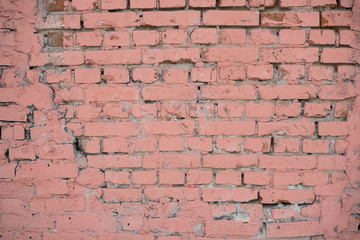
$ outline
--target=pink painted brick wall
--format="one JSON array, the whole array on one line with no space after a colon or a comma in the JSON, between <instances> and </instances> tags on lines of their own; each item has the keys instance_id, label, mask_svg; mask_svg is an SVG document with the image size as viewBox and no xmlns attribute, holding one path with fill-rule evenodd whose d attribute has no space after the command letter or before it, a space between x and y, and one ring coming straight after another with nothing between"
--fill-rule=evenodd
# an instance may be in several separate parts
<instances>
[{"instance_id":1,"label":"pink painted brick wall","mask_svg":"<svg viewBox=\"0 0 360 240\"><path fill-rule=\"evenodd\" d=\"M13 0L0 3L0 239L94 239L157 240L284 239L360 239L359 153L360 149L360 2L347 0L265 0L50 0Z\"/></svg>"}]
</instances>

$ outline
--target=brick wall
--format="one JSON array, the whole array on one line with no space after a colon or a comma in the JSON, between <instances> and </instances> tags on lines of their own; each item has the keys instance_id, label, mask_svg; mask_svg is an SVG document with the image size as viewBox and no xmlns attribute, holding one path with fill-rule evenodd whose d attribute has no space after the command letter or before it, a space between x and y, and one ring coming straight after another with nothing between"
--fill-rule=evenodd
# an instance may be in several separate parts
<instances>
[{"instance_id":1,"label":"brick wall","mask_svg":"<svg viewBox=\"0 0 360 240\"><path fill-rule=\"evenodd\" d=\"M195 240L246 239L358 239L360 226L359 190L360 114L360 2L355 0L115 0L3 0L0 5L0 239Z\"/></svg>"}]
</instances>

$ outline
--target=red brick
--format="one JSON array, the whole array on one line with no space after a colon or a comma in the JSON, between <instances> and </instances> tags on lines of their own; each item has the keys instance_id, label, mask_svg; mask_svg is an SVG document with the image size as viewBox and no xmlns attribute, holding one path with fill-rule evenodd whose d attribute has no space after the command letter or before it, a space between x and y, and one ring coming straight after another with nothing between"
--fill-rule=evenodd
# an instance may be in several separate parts
<instances>
[{"instance_id":1,"label":"red brick","mask_svg":"<svg viewBox=\"0 0 360 240\"><path fill-rule=\"evenodd\" d=\"M275 44L278 42L277 37L275 32L270 30L251 30L250 33L250 41L249 43L253 45L268 45Z\"/></svg>"},{"instance_id":2,"label":"red brick","mask_svg":"<svg viewBox=\"0 0 360 240\"><path fill-rule=\"evenodd\" d=\"M88 1L80 0L73 0L71 3L74 10L82 11L83 10L96 10L97 6L97 1L95 0L86 0Z\"/></svg>"},{"instance_id":3,"label":"red brick","mask_svg":"<svg viewBox=\"0 0 360 240\"><path fill-rule=\"evenodd\" d=\"M300 148L300 140L298 139L286 139L276 138L274 141L274 151L275 153L292 152L292 153L299 152Z\"/></svg>"},{"instance_id":4,"label":"red brick","mask_svg":"<svg viewBox=\"0 0 360 240\"><path fill-rule=\"evenodd\" d=\"M188 138L187 145L191 150L198 150L204 152L211 152L212 150L212 140L211 138L203 137L190 137L192 138Z\"/></svg>"},{"instance_id":5,"label":"red brick","mask_svg":"<svg viewBox=\"0 0 360 240\"><path fill-rule=\"evenodd\" d=\"M270 100L279 99L283 100L296 99L307 99L316 98L317 92L317 88L313 85L282 85L278 86L259 86L259 93L261 98L265 100Z\"/></svg>"},{"instance_id":6,"label":"red brick","mask_svg":"<svg viewBox=\"0 0 360 240\"><path fill-rule=\"evenodd\" d=\"M350 26L352 17L352 12L350 11L330 11L328 12L321 12L321 27L333 27L346 26Z\"/></svg>"},{"instance_id":7,"label":"red brick","mask_svg":"<svg viewBox=\"0 0 360 240\"><path fill-rule=\"evenodd\" d=\"M256 62L258 59L258 55L259 49L254 47L210 47L212 48L203 49L202 54L202 60L205 62L240 62L247 63Z\"/></svg>"},{"instance_id":8,"label":"red brick","mask_svg":"<svg viewBox=\"0 0 360 240\"><path fill-rule=\"evenodd\" d=\"M126 185L130 184L129 176L130 176L129 172L125 171L105 171L105 181L107 182L111 182L114 184L118 185L122 185L126 184Z\"/></svg>"},{"instance_id":9,"label":"red brick","mask_svg":"<svg viewBox=\"0 0 360 240\"><path fill-rule=\"evenodd\" d=\"M157 139L153 138L140 138L138 139L134 139L130 147L131 152L154 152L156 151L158 142Z\"/></svg>"},{"instance_id":10,"label":"red brick","mask_svg":"<svg viewBox=\"0 0 360 240\"><path fill-rule=\"evenodd\" d=\"M338 156L334 155L332 156L319 156L318 159L318 164L317 168L320 170L346 170L347 166L347 160L345 156Z\"/></svg>"},{"instance_id":11,"label":"red brick","mask_svg":"<svg viewBox=\"0 0 360 240\"><path fill-rule=\"evenodd\" d=\"M245 107L246 111L246 114L248 118L268 118L274 115L274 104L272 103L247 103Z\"/></svg>"},{"instance_id":12,"label":"red brick","mask_svg":"<svg viewBox=\"0 0 360 240\"><path fill-rule=\"evenodd\" d=\"M225 169L229 168L229 169L249 167L257 165L258 161L258 159L256 155L229 155L219 154L216 154L212 155L204 155L203 158L203 167L206 168L216 168Z\"/></svg>"},{"instance_id":13,"label":"red brick","mask_svg":"<svg viewBox=\"0 0 360 240\"><path fill-rule=\"evenodd\" d=\"M189 0L189 7L194 8L214 8L216 5L216 0Z\"/></svg>"},{"instance_id":14,"label":"red brick","mask_svg":"<svg viewBox=\"0 0 360 240\"><path fill-rule=\"evenodd\" d=\"M74 164L60 162L58 163L49 163L45 161L35 161L33 162L23 162L17 167L17 171L16 178L21 179L40 179L63 178L74 178L78 177L78 167ZM49 182L46 182L50 185L47 186L51 186Z\"/></svg>"},{"instance_id":15,"label":"red brick","mask_svg":"<svg viewBox=\"0 0 360 240\"><path fill-rule=\"evenodd\" d=\"M142 159L136 156L124 155L89 155L87 156L88 162L88 166L90 167L106 169L107 168L140 168L142 164Z\"/></svg>"},{"instance_id":16,"label":"red brick","mask_svg":"<svg viewBox=\"0 0 360 240\"><path fill-rule=\"evenodd\" d=\"M162 137L160 138L159 139L159 151L183 151L184 149L184 139L181 137Z\"/></svg>"},{"instance_id":17,"label":"red brick","mask_svg":"<svg viewBox=\"0 0 360 240\"><path fill-rule=\"evenodd\" d=\"M104 202L109 203L129 202L137 202L141 201L142 194L141 193L141 189L103 189L103 196Z\"/></svg>"},{"instance_id":18,"label":"red brick","mask_svg":"<svg viewBox=\"0 0 360 240\"><path fill-rule=\"evenodd\" d=\"M47 83L59 83L70 82L71 80L71 71L69 70L62 71L54 70L47 70L46 73L46 79Z\"/></svg>"},{"instance_id":19,"label":"red brick","mask_svg":"<svg viewBox=\"0 0 360 240\"><path fill-rule=\"evenodd\" d=\"M288 81L288 84L298 84L298 80L301 79L303 79L305 76L305 67L302 65L290 65L283 64L278 67L279 78L280 80L284 80Z\"/></svg>"},{"instance_id":20,"label":"red brick","mask_svg":"<svg viewBox=\"0 0 360 240\"><path fill-rule=\"evenodd\" d=\"M113 10L122 9L126 9L127 5L127 0L102 0L101 3L101 8L104 10Z\"/></svg>"},{"instance_id":21,"label":"red brick","mask_svg":"<svg viewBox=\"0 0 360 240\"><path fill-rule=\"evenodd\" d=\"M280 30L280 44L285 45L304 45L306 41L306 34L305 30L290 30L282 29L284 30Z\"/></svg>"},{"instance_id":22,"label":"red brick","mask_svg":"<svg viewBox=\"0 0 360 240\"><path fill-rule=\"evenodd\" d=\"M157 172L155 171L133 171L132 174L132 182L133 184L146 185L152 185L157 183Z\"/></svg>"},{"instance_id":23,"label":"red brick","mask_svg":"<svg viewBox=\"0 0 360 240\"><path fill-rule=\"evenodd\" d=\"M38 147L38 151L37 156L41 159L46 159L50 160L61 159L73 160L74 158L74 149L72 145L70 144L57 144L59 145L52 144L54 145L46 146L46 145Z\"/></svg>"},{"instance_id":24,"label":"red brick","mask_svg":"<svg viewBox=\"0 0 360 240\"><path fill-rule=\"evenodd\" d=\"M319 135L322 136L346 136L349 134L349 130L347 122L319 122Z\"/></svg>"},{"instance_id":25,"label":"red brick","mask_svg":"<svg viewBox=\"0 0 360 240\"><path fill-rule=\"evenodd\" d=\"M76 33L76 44L79 46L84 47L88 47L101 46L102 42L102 36L101 32L78 32L80 33Z\"/></svg>"},{"instance_id":26,"label":"red brick","mask_svg":"<svg viewBox=\"0 0 360 240\"><path fill-rule=\"evenodd\" d=\"M184 184L185 182L185 173L182 171L164 170L160 170L159 173L159 183L167 185L168 184Z\"/></svg>"},{"instance_id":27,"label":"red brick","mask_svg":"<svg viewBox=\"0 0 360 240\"><path fill-rule=\"evenodd\" d=\"M80 15L64 15L64 29L81 29L80 19Z\"/></svg>"},{"instance_id":28,"label":"red brick","mask_svg":"<svg viewBox=\"0 0 360 240\"><path fill-rule=\"evenodd\" d=\"M139 49L131 49L133 50L129 50L97 51L91 51L85 52L85 61L90 65L105 65L126 64L140 64L141 58L141 50Z\"/></svg>"},{"instance_id":29,"label":"red brick","mask_svg":"<svg viewBox=\"0 0 360 240\"><path fill-rule=\"evenodd\" d=\"M216 80L216 70L211 68L193 68L191 71L191 81L194 82L215 82Z\"/></svg>"},{"instance_id":30,"label":"red brick","mask_svg":"<svg viewBox=\"0 0 360 240\"><path fill-rule=\"evenodd\" d=\"M195 123L191 120L185 120L181 121L154 121L142 122L142 130L143 134L148 135L179 135L192 134L194 133L196 128Z\"/></svg>"},{"instance_id":31,"label":"red brick","mask_svg":"<svg viewBox=\"0 0 360 240\"><path fill-rule=\"evenodd\" d=\"M326 66L310 66L308 70L308 80L311 81L334 81L334 67Z\"/></svg>"},{"instance_id":32,"label":"red brick","mask_svg":"<svg viewBox=\"0 0 360 240\"><path fill-rule=\"evenodd\" d=\"M157 4L156 1L157 0L130 0L130 8L133 9L155 9Z\"/></svg>"},{"instance_id":33,"label":"red brick","mask_svg":"<svg viewBox=\"0 0 360 240\"><path fill-rule=\"evenodd\" d=\"M300 219L302 218L299 212L295 209L290 209L278 208L274 208L276 209L271 209L272 217L277 220L280 219Z\"/></svg>"},{"instance_id":34,"label":"red brick","mask_svg":"<svg viewBox=\"0 0 360 240\"><path fill-rule=\"evenodd\" d=\"M199 189L195 188L178 188L180 187L175 188L165 187L161 188L157 187L148 187L144 189L144 196L151 201L159 201L160 199L171 198L169 199L186 200L194 200L199 198Z\"/></svg>"},{"instance_id":35,"label":"red brick","mask_svg":"<svg viewBox=\"0 0 360 240\"><path fill-rule=\"evenodd\" d=\"M14 178L15 176L15 169L17 166L17 164L15 163L4 163L6 164L1 164L0 167L0 178Z\"/></svg>"},{"instance_id":36,"label":"red brick","mask_svg":"<svg viewBox=\"0 0 360 240\"><path fill-rule=\"evenodd\" d=\"M277 223L273 223L267 224L267 237L272 238L283 238L304 237L309 236L322 235L324 230L323 229L322 225L317 221L308 221L306 222L297 222Z\"/></svg>"},{"instance_id":37,"label":"red brick","mask_svg":"<svg viewBox=\"0 0 360 240\"><path fill-rule=\"evenodd\" d=\"M103 107L102 115L103 117L107 117L108 119L113 118L127 118L129 117L129 113L127 112L130 110L125 110L123 105L115 104L108 104Z\"/></svg>"},{"instance_id":38,"label":"red brick","mask_svg":"<svg viewBox=\"0 0 360 240\"><path fill-rule=\"evenodd\" d=\"M246 78L246 69L244 64L238 63L232 63L220 62L222 63L218 63L218 70L220 79L229 80L245 80Z\"/></svg>"},{"instance_id":39,"label":"red brick","mask_svg":"<svg viewBox=\"0 0 360 240\"><path fill-rule=\"evenodd\" d=\"M89 87L85 90L85 94L88 101L102 102L111 101L134 100L138 100L139 98L139 92L137 87L112 86L106 85L108 86L93 86Z\"/></svg>"},{"instance_id":40,"label":"red brick","mask_svg":"<svg viewBox=\"0 0 360 240\"><path fill-rule=\"evenodd\" d=\"M133 40L135 45L138 46L151 46L159 44L160 40L160 36L159 32L155 31L150 31L133 31Z\"/></svg>"},{"instance_id":41,"label":"red brick","mask_svg":"<svg viewBox=\"0 0 360 240\"><path fill-rule=\"evenodd\" d=\"M217 29L204 29L198 28L200 29L194 29L194 30L191 34L191 42L197 44L216 44L217 42Z\"/></svg>"},{"instance_id":42,"label":"red brick","mask_svg":"<svg viewBox=\"0 0 360 240\"><path fill-rule=\"evenodd\" d=\"M328 184L328 174L323 172L317 172L313 171L309 172L308 171L303 173L302 180L304 186L311 186L324 185Z\"/></svg>"},{"instance_id":43,"label":"red brick","mask_svg":"<svg viewBox=\"0 0 360 240\"><path fill-rule=\"evenodd\" d=\"M292 136L312 136L315 131L315 125L313 122L307 121L282 121L278 122L269 122L267 123L263 122L259 122L258 125L258 134L259 136L263 136L270 135L276 133L283 135Z\"/></svg>"},{"instance_id":44,"label":"red brick","mask_svg":"<svg viewBox=\"0 0 360 240\"><path fill-rule=\"evenodd\" d=\"M247 78L251 80L268 80L272 79L274 75L273 66L274 65L268 64L258 64L256 65L248 65L247 68Z\"/></svg>"},{"instance_id":45,"label":"red brick","mask_svg":"<svg viewBox=\"0 0 360 240\"><path fill-rule=\"evenodd\" d=\"M186 104L184 104L180 102L174 103L169 102L167 103L162 103L160 106L160 111L158 115L161 119L171 120L175 118L178 119L182 119L186 117L188 115L187 110Z\"/></svg>"},{"instance_id":46,"label":"red brick","mask_svg":"<svg viewBox=\"0 0 360 240\"><path fill-rule=\"evenodd\" d=\"M242 7L246 5L246 1L244 0L223 0L219 2L219 6L222 7Z\"/></svg>"},{"instance_id":47,"label":"red brick","mask_svg":"<svg viewBox=\"0 0 360 240\"><path fill-rule=\"evenodd\" d=\"M183 44L187 42L187 33L186 29L169 29L161 31L161 35L162 43L169 44Z\"/></svg>"},{"instance_id":48,"label":"red brick","mask_svg":"<svg viewBox=\"0 0 360 240\"><path fill-rule=\"evenodd\" d=\"M256 189L245 188L237 189L214 188L213 188L203 188L202 190L201 188L203 201L208 202L226 202L230 201L237 202L248 202L252 200L256 200L258 197L258 193Z\"/></svg>"},{"instance_id":49,"label":"red brick","mask_svg":"<svg viewBox=\"0 0 360 240\"><path fill-rule=\"evenodd\" d=\"M255 11L226 11L210 10L203 13L203 23L206 27L206 25L211 26L258 26L259 24L259 12Z\"/></svg>"},{"instance_id":50,"label":"red brick","mask_svg":"<svg viewBox=\"0 0 360 240\"><path fill-rule=\"evenodd\" d=\"M76 115L78 119L86 119L84 120L96 119L100 116L101 108L99 108L93 105L80 105L76 107Z\"/></svg>"},{"instance_id":51,"label":"red brick","mask_svg":"<svg viewBox=\"0 0 360 240\"><path fill-rule=\"evenodd\" d=\"M216 140L216 148L222 150L229 152L240 152L241 150L241 146L242 140L241 138L227 137L223 137L219 136Z\"/></svg>"},{"instance_id":52,"label":"red brick","mask_svg":"<svg viewBox=\"0 0 360 240\"><path fill-rule=\"evenodd\" d=\"M174 0L170 1L166 0L160 0L160 8L184 8L186 4L186 1L184 0Z\"/></svg>"},{"instance_id":53,"label":"red brick","mask_svg":"<svg viewBox=\"0 0 360 240\"><path fill-rule=\"evenodd\" d=\"M335 31L333 30L310 30L309 39L309 43L313 45L334 45L336 37L335 36Z\"/></svg>"},{"instance_id":54,"label":"red brick","mask_svg":"<svg viewBox=\"0 0 360 240\"><path fill-rule=\"evenodd\" d=\"M313 7L323 7L321 6L330 7L337 7L337 1L335 0L311 0L310 2L310 6Z\"/></svg>"},{"instance_id":55,"label":"red brick","mask_svg":"<svg viewBox=\"0 0 360 240\"><path fill-rule=\"evenodd\" d=\"M221 120L217 121L209 120L199 120L199 134L208 136L225 135L241 136L252 135L255 133L255 122L251 121L227 121Z\"/></svg>"},{"instance_id":56,"label":"red brick","mask_svg":"<svg viewBox=\"0 0 360 240\"><path fill-rule=\"evenodd\" d=\"M170 84L186 84L188 81L188 71L183 69L168 69L166 73L163 75L163 79L165 83Z\"/></svg>"},{"instance_id":57,"label":"red brick","mask_svg":"<svg viewBox=\"0 0 360 240\"><path fill-rule=\"evenodd\" d=\"M89 139L84 139L80 140L80 145L82 150L86 153L92 153L90 154L100 153L100 140L98 139L91 138Z\"/></svg>"},{"instance_id":58,"label":"red brick","mask_svg":"<svg viewBox=\"0 0 360 240\"><path fill-rule=\"evenodd\" d=\"M335 107L335 111L334 113L335 117L342 118L346 118L348 114L349 108L350 110L350 105L345 103L337 103Z\"/></svg>"},{"instance_id":59,"label":"red brick","mask_svg":"<svg viewBox=\"0 0 360 240\"><path fill-rule=\"evenodd\" d=\"M105 178L103 172L98 169L94 168L86 168L80 172L78 177L76 179L77 184L81 185L86 187L95 189L98 188L105 183Z\"/></svg>"},{"instance_id":60,"label":"red brick","mask_svg":"<svg viewBox=\"0 0 360 240\"><path fill-rule=\"evenodd\" d=\"M96 123L86 123L85 126L85 136L137 136L139 131L138 128L138 123L104 123L98 122Z\"/></svg>"},{"instance_id":61,"label":"red brick","mask_svg":"<svg viewBox=\"0 0 360 240\"><path fill-rule=\"evenodd\" d=\"M329 151L329 141L327 140L316 140L304 139L303 142L303 152L306 153L328 153Z\"/></svg>"},{"instance_id":62,"label":"red brick","mask_svg":"<svg viewBox=\"0 0 360 240\"><path fill-rule=\"evenodd\" d=\"M155 117L157 116L157 112L156 105L154 104L133 104L131 109L131 113L133 117L138 118L142 118L147 117L152 118L150 117Z\"/></svg>"},{"instance_id":63,"label":"red brick","mask_svg":"<svg viewBox=\"0 0 360 240\"><path fill-rule=\"evenodd\" d=\"M319 12L280 12L274 13L276 12L272 12L270 13L262 13L261 16L261 26L264 27L297 27L295 26L304 27L319 27L319 19L320 17Z\"/></svg>"},{"instance_id":64,"label":"red brick","mask_svg":"<svg viewBox=\"0 0 360 240\"><path fill-rule=\"evenodd\" d=\"M151 83L156 82L159 78L159 73L157 69L147 68L138 68L133 70L132 78L135 82L137 81L145 83Z\"/></svg>"},{"instance_id":65,"label":"red brick","mask_svg":"<svg viewBox=\"0 0 360 240\"><path fill-rule=\"evenodd\" d=\"M187 173L187 184L193 185L198 184L208 184L212 182L213 178L213 173L212 171L194 170L190 169Z\"/></svg>"},{"instance_id":66,"label":"red brick","mask_svg":"<svg viewBox=\"0 0 360 240\"><path fill-rule=\"evenodd\" d=\"M130 81L129 72L127 69L113 68L105 68L104 71L103 79L108 83L127 83Z\"/></svg>"},{"instance_id":67,"label":"red brick","mask_svg":"<svg viewBox=\"0 0 360 240\"><path fill-rule=\"evenodd\" d=\"M143 168L155 169L156 168L199 168L200 166L200 155L196 153L184 153L180 154L176 153L170 153L166 154L162 154L144 155L144 159Z\"/></svg>"},{"instance_id":68,"label":"red brick","mask_svg":"<svg viewBox=\"0 0 360 240\"><path fill-rule=\"evenodd\" d=\"M272 189L268 189L266 190L260 190L260 196L261 200L260 202L264 204L268 204L281 203L279 202L286 203L300 204L307 203L313 203L315 199L315 195L313 191L311 190L282 190Z\"/></svg>"},{"instance_id":69,"label":"red brick","mask_svg":"<svg viewBox=\"0 0 360 240\"><path fill-rule=\"evenodd\" d=\"M330 114L331 108L330 103L325 103L321 102L323 103L305 103L304 110L304 116L309 117L324 117Z\"/></svg>"},{"instance_id":70,"label":"red brick","mask_svg":"<svg viewBox=\"0 0 360 240\"><path fill-rule=\"evenodd\" d=\"M200 53L199 49L195 48L179 48L177 49L143 49L142 55L142 59L143 63L147 64L164 63L189 63L193 62L194 63L199 61L200 59Z\"/></svg>"},{"instance_id":71,"label":"red brick","mask_svg":"<svg viewBox=\"0 0 360 240\"><path fill-rule=\"evenodd\" d=\"M242 172L240 171L220 171L216 173L216 184L235 185L241 185L242 181Z\"/></svg>"},{"instance_id":72,"label":"red brick","mask_svg":"<svg viewBox=\"0 0 360 240\"><path fill-rule=\"evenodd\" d=\"M129 46L130 44L130 34L128 31L124 30L121 31L111 32L105 34L104 37L104 42L103 46L106 47L120 47Z\"/></svg>"},{"instance_id":73,"label":"red brick","mask_svg":"<svg viewBox=\"0 0 360 240\"><path fill-rule=\"evenodd\" d=\"M118 28L129 27L140 26L140 17L137 13L133 12L118 12L114 13L89 13L83 14L84 27L87 28L92 28L96 29L101 28Z\"/></svg>"},{"instance_id":74,"label":"red brick","mask_svg":"<svg viewBox=\"0 0 360 240\"><path fill-rule=\"evenodd\" d=\"M282 103L276 104L275 109L275 114L280 117L296 117L300 115L301 113L301 103L294 103L290 102L288 103Z\"/></svg>"},{"instance_id":75,"label":"red brick","mask_svg":"<svg viewBox=\"0 0 360 240\"><path fill-rule=\"evenodd\" d=\"M100 76L101 78L101 73L100 69L92 69L78 68L80 69L75 69L75 82L78 83L84 83L88 84L93 83L98 83L101 81Z\"/></svg>"},{"instance_id":76,"label":"red brick","mask_svg":"<svg viewBox=\"0 0 360 240\"><path fill-rule=\"evenodd\" d=\"M262 48L261 51L261 57L264 62L277 63L306 63L317 62L319 58L319 49L317 48Z\"/></svg>"},{"instance_id":77,"label":"red brick","mask_svg":"<svg viewBox=\"0 0 360 240\"><path fill-rule=\"evenodd\" d=\"M11 161L18 160L34 160L36 159L34 147L30 145L23 145L25 146L21 146L9 148L9 158Z\"/></svg>"},{"instance_id":78,"label":"red brick","mask_svg":"<svg viewBox=\"0 0 360 240\"><path fill-rule=\"evenodd\" d=\"M244 184L259 185L269 185L271 180L271 176L270 173L266 172L255 172L245 171L244 174Z\"/></svg>"},{"instance_id":79,"label":"red brick","mask_svg":"<svg viewBox=\"0 0 360 240\"><path fill-rule=\"evenodd\" d=\"M335 153L340 154L345 153L348 146L348 142L345 140L336 140L335 143Z\"/></svg>"},{"instance_id":80,"label":"red brick","mask_svg":"<svg viewBox=\"0 0 360 240\"><path fill-rule=\"evenodd\" d=\"M270 152L271 139L267 138L245 138L244 146L244 150L247 152Z\"/></svg>"},{"instance_id":81,"label":"red brick","mask_svg":"<svg viewBox=\"0 0 360 240\"><path fill-rule=\"evenodd\" d=\"M340 30L340 45L345 45L352 46L356 44L356 32L351 30Z\"/></svg>"},{"instance_id":82,"label":"red brick","mask_svg":"<svg viewBox=\"0 0 360 240\"><path fill-rule=\"evenodd\" d=\"M198 118L214 117L215 113L215 109L214 104L210 103L206 104L198 103L200 104L190 104L189 107L189 114L191 117Z\"/></svg>"},{"instance_id":83,"label":"red brick","mask_svg":"<svg viewBox=\"0 0 360 240\"><path fill-rule=\"evenodd\" d=\"M256 98L256 92L254 87L249 85L244 85L242 86L202 86L200 89L200 95L201 99L206 100L255 100Z\"/></svg>"},{"instance_id":84,"label":"red brick","mask_svg":"<svg viewBox=\"0 0 360 240\"><path fill-rule=\"evenodd\" d=\"M224 29L220 31L220 36L219 38L220 44L242 45L246 43L246 30L242 29Z\"/></svg>"},{"instance_id":85,"label":"red brick","mask_svg":"<svg viewBox=\"0 0 360 240\"><path fill-rule=\"evenodd\" d=\"M178 11L174 12L144 12L143 15L143 25L148 26L196 26L200 25L200 11Z\"/></svg>"},{"instance_id":86,"label":"red brick","mask_svg":"<svg viewBox=\"0 0 360 240\"><path fill-rule=\"evenodd\" d=\"M218 103L218 113L219 117L233 118L234 117L243 117L244 107L242 104L236 103Z\"/></svg>"},{"instance_id":87,"label":"red brick","mask_svg":"<svg viewBox=\"0 0 360 240\"><path fill-rule=\"evenodd\" d=\"M291 169L314 169L316 166L316 157L312 156L297 156L299 155L291 156L270 156L264 155L259 157L259 168L272 169L284 170Z\"/></svg>"},{"instance_id":88,"label":"red brick","mask_svg":"<svg viewBox=\"0 0 360 240\"><path fill-rule=\"evenodd\" d=\"M319 96L320 100L344 100L352 98L356 96L356 93L355 88L350 82L349 84L335 85L324 85L320 87Z\"/></svg>"},{"instance_id":89,"label":"red brick","mask_svg":"<svg viewBox=\"0 0 360 240\"><path fill-rule=\"evenodd\" d=\"M27 120L28 109L18 106L14 105L12 106L1 106L0 109L0 121L21 122L26 122Z\"/></svg>"},{"instance_id":90,"label":"red brick","mask_svg":"<svg viewBox=\"0 0 360 240\"><path fill-rule=\"evenodd\" d=\"M281 185L285 186L290 185L296 185L301 183L301 179L298 172L274 172L274 185L281 186Z\"/></svg>"},{"instance_id":91,"label":"red brick","mask_svg":"<svg viewBox=\"0 0 360 240\"><path fill-rule=\"evenodd\" d=\"M355 63L355 62L353 58L354 50L350 48L324 48L321 54L320 62L323 63Z\"/></svg>"},{"instance_id":92,"label":"red brick","mask_svg":"<svg viewBox=\"0 0 360 240\"><path fill-rule=\"evenodd\" d=\"M307 5L307 1L305 0L280 0L280 4L279 4L281 8L298 7L305 7Z\"/></svg>"}]
</instances>

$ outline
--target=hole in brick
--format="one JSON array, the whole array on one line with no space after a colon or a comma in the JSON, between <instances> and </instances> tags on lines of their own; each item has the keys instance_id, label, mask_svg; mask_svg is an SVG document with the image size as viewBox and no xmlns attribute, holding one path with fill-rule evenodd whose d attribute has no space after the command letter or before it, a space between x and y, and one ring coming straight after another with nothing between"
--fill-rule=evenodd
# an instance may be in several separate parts
<instances>
[{"instance_id":1,"label":"hole in brick","mask_svg":"<svg viewBox=\"0 0 360 240\"><path fill-rule=\"evenodd\" d=\"M9 153L9 149L8 148L5 152L5 156L9 163L10 163Z\"/></svg>"},{"instance_id":2,"label":"hole in brick","mask_svg":"<svg viewBox=\"0 0 360 240\"><path fill-rule=\"evenodd\" d=\"M360 231L360 223L358 226L358 231Z\"/></svg>"},{"instance_id":3,"label":"hole in brick","mask_svg":"<svg viewBox=\"0 0 360 240\"><path fill-rule=\"evenodd\" d=\"M71 220L71 217L69 217L69 220Z\"/></svg>"},{"instance_id":4,"label":"hole in brick","mask_svg":"<svg viewBox=\"0 0 360 240\"><path fill-rule=\"evenodd\" d=\"M127 223L128 226L130 226L130 223Z\"/></svg>"}]
</instances>

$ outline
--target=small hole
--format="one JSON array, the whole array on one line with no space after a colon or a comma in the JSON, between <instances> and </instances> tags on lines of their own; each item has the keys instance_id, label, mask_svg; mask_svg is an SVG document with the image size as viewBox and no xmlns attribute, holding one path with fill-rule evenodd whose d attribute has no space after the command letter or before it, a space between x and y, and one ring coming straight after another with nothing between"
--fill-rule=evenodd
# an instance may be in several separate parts
<instances>
[{"instance_id":1,"label":"small hole","mask_svg":"<svg viewBox=\"0 0 360 240\"><path fill-rule=\"evenodd\" d=\"M131 223L127 223L128 227L130 224Z\"/></svg>"},{"instance_id":2,"label":"small hole","mask_svg":"<svg viewBox=\"0 0 360 240\"><path fill-rule=\"evenodd\" d=\"M358 231L360 231L360 223L358 226Z\"/></svg>"}]
</instances>

